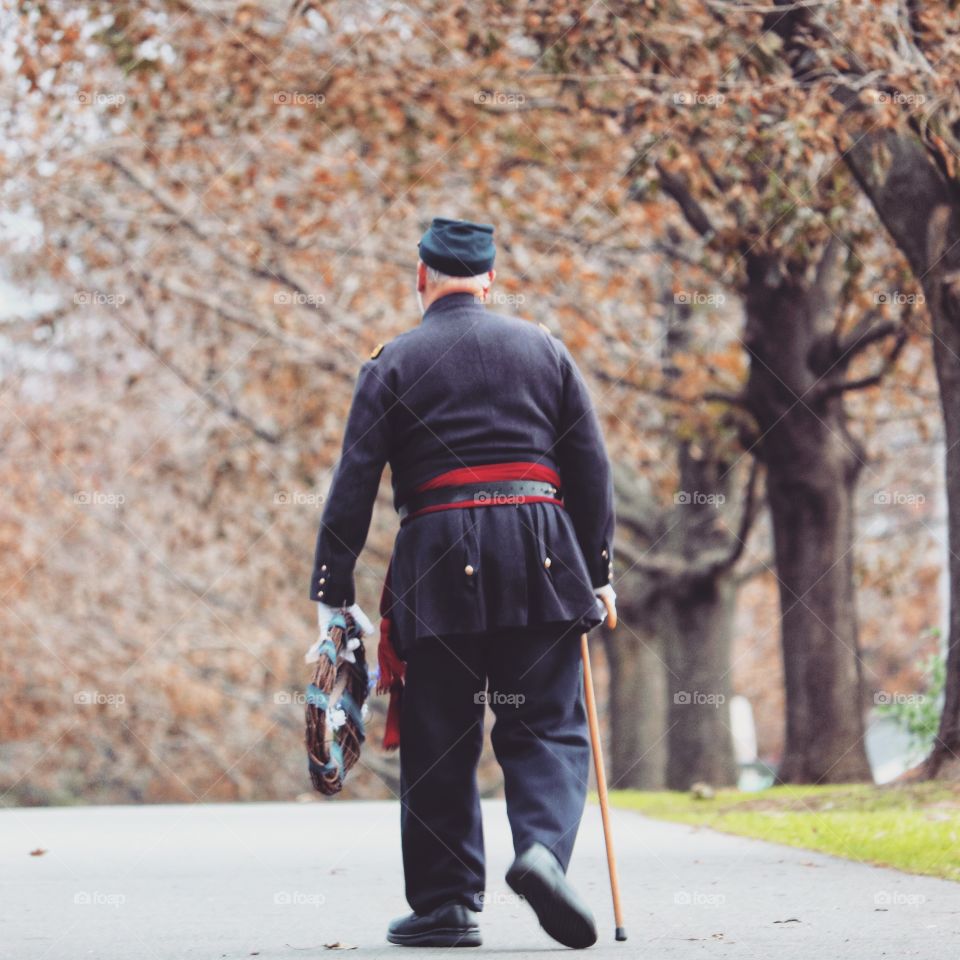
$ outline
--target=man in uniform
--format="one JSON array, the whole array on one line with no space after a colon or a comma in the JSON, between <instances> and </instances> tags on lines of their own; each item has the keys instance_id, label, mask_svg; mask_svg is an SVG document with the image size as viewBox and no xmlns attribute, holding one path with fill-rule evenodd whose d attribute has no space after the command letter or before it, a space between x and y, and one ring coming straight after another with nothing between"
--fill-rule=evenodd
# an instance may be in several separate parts
<instances>
[{"instance_id":1,"label":"man in uniform","mask_svg":"<svg viewBox=\"0 0 960 960\"><path fill-rule=\"evenodd\" d=\"M569 351L542 326L491 312L485 305L495 275L493 226L436 218L420 242L416 284L423 314L421 324L375 350L361 369L319 533L310 596L318 602L321 629L338 607L349 607L362 625L370 623L355 604L353 571L367 536L383 467L390 463L395 506L402 517L382 603L381 667L394 663L404 682L399 717L402 844L406 895L413 912L389 925L388 941L405 945L480 945L477 912L482 908L485 880L481 811L476 778L487 702L496 714L491 741L504 776L506 804L516 856L506 881L530 903L546 933L567 946L588 947L597 939L593 916L565 877L585 801L590 751L583 701L580 636L608 616L615 621L612 579L613 496L610 466L589 394Z\"/></svg>"}]
</instances>

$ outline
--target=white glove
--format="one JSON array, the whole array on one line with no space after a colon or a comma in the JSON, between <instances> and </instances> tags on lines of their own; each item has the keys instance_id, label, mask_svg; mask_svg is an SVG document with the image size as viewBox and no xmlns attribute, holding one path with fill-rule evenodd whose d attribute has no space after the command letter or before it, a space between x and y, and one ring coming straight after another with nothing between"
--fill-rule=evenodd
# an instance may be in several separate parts
<instances>
[{"instance_id":1,"label":"white glove","mask_svg":"<svg viewBox=\"0 0 960 960\"><path fill-rule=\"evenodd\" d=\"M347 609L360 629L361 633L365 636L373 635L375 631L371 622L356 602ZM325 637L330 621L340 608L330 606L318 601L318 625L321 635Z\"/></svg>"},{"instance_id":2,"label":"white glove","mask_svg":"<svg viewBox=\"0 0 960 960\"><path fill-rule=\"evenodd\" d=\"M304 658L307 664L315 663L319 659L321 646L326 639L329 624L334 615L339 612L339 608L333 607L317 602L319 635L317 640L307 651ZM353 617L363 636L371 636L375 631L371 622L358 605L354 604L347 610ZM360 646L361 642L359 636L348 640L346 648L342 653L343 659L356 663L354 651Z\"/></svg>"},{"instance_id":3,"label":"white glove","mask_svg":"<svg viewBox=\"0 0 960 960\"><path fill-rule=\"evenodd\" d=\"M599 613L607 620L607 626L611 628L615 627L617 622L616 599L616 594L612 584L608 583L594 591L597 598L597 602Z\"/></svg>"}]
</instances>

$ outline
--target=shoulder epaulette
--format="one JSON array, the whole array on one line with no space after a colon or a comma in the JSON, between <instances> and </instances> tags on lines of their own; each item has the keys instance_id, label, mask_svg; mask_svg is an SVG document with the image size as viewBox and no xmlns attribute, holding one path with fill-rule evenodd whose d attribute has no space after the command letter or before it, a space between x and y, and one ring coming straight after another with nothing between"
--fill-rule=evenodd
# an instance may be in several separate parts
<instances>
[{"instance_id":1,"label":"shoulder epaulette","mask_svg":"<svg viewBox=\"0 0 960 960\"><path fill-rule=\"evenodd\" d=\"M547 333L552 336L556 336L553 330L550 329L546 324L542 322L538 322L538 326Z\"/></svg>"},{"instance_id":2,"label":"shoulder epaulette","mask_svg":"<svg viewBox=\"0 0 960 960\"><path fill-rule=\"evenodd\" d=\"M374 348L370 354L369 360L376 359L382 352L384 348L384 343L378 343Z\"/></svg>"}]
</instances>

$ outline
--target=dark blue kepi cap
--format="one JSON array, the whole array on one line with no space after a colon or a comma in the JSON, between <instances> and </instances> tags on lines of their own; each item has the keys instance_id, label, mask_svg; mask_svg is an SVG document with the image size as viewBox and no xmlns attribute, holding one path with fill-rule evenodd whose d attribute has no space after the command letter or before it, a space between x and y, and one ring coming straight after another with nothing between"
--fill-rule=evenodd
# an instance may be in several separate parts
<instances>
[{"instance_id":1,"label":"dark blue kepi cap","mask_svg":"<svg viewBox=\"0 0 960 960\"><path fill-rule=\"evenodd\" d=\"M438 217L434 219L419 243L420 259L427 265L449 276L468 277L485 273L493 267L496 252L493 237L493 225Z\"/></svg>"}]
</instances>

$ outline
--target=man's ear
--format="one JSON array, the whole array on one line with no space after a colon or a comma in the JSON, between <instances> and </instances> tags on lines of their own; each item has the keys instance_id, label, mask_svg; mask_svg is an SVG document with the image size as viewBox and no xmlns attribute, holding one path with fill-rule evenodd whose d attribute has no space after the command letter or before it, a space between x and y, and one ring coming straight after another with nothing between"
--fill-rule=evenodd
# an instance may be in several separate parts
<instances>
[{"instance_id":1,"label":"man's ear","mask_svg":"<svg viewBox=\"0 0 960 960\"><path fill-rule=\"evenodd\" d=\"M427 276L426 271L426 266L422 261L418 261L417 272L417 292L424 293L426 289Z\"/></svg>"},{"instance_id":2,"label":"man's ear","mask_svg":"<svg viewBox=\"0 0 960 960\"><path fill-rule=\"evenodd\" d=\"M483 284L482 288L484 300L488 297L491 288L495 278L495 271L492 269L486 272L486 283Z\"/></svg>"}]
</instances>

